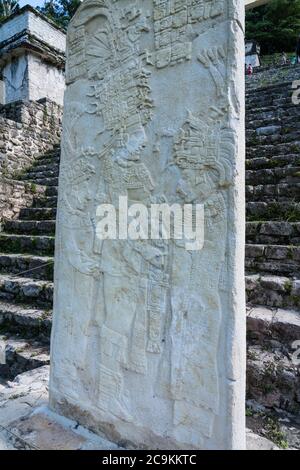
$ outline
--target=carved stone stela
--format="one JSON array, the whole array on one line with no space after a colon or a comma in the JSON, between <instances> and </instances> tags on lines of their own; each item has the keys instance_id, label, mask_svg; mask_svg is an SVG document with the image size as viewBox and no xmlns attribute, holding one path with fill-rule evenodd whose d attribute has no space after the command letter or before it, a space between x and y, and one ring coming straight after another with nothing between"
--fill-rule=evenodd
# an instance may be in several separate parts
<instances>
[{"instance_id":1,"label":"carved stone stela","mask_svg":"<svg viewBox=\"0 0 300 470\"><path fill-rule=\"evenodd\" d=\"M243 176L244 136L242 0L85 0L69 26L67 50L67 72L57 228L54 315L50 403L53 408L126 447L230 449L244 447L244 368L245 326L243 272ZM97 207L101 204L114 204L117 209L120 196L127 196L129 205L139 202L148 207L154 203L204 205L205 241L202 251L188 251L183 240L99 240L96 235Z\"/></svg>"}]
</instances>

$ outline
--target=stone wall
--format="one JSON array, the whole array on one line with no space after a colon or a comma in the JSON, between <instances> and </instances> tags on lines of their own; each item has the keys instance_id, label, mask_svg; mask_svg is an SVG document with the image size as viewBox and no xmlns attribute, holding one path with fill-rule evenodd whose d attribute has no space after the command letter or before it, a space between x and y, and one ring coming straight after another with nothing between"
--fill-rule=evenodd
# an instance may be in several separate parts
<instances>
[{"instance_id":1,"label":"stone wall","mask_svg":"<svg viewBox=\"0 0 300 470\"><path fill-rule=\"evenodd\" d=\"M33 164L37 157L50 150L60 142L61 128L62 108L56 104L48 100L43 100L39 102L18 102L0 106L0 221L8 217L16 217L21 206L24 207L32 202L33 192L30 184L17 181L22 172ZM34 188L34 192L41 190Z\"/></svg>"},{"instance_id":2,"label":"stone wall","mask_svg":"<svg viewBox=\"0 0 300 470\"><path fill-rule=\"evenodd\" d=\"M300 80L300 65L286 65L282 66L273 66L263 67L255 69L252 77L246 76L246 89L254 89L271 85L278 83L285 82L291 82L295 80Z\"/></svg>"}]
</instances>

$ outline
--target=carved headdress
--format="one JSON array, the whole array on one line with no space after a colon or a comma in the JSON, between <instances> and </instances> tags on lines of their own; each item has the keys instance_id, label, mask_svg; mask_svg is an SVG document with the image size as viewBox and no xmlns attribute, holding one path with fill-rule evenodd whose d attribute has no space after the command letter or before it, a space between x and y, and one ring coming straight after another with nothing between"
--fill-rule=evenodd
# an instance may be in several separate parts
<instances>
[{"instance_id":1,"label":"carved headdress","mask_svg":"<svg viewBox=\"0 0 300 470\"><path fill-rule=\"evenodd\" d=\"M213 169L217 170L220 176L219 185L225 185L230 179L229 162L234 153L234 139L233 132L223 127L220 121L213 121L208 118L198 117L194 116L191 112L188 112L188 118L176 136L174 145L175 163L180 169L192 169L196 170Z\"/></svg>"}]
</instances>

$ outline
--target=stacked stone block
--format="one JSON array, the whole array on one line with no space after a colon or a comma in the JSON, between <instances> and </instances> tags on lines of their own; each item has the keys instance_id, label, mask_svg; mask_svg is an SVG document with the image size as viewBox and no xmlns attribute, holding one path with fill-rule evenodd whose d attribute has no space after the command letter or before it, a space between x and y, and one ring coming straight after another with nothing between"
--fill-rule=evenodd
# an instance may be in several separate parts
<instances>
[{"instance_id":1,"label":"stacked stone block","mask_svg":"<svg viewBox=\"0 0 300 470\"><path fill-rule=\"evenodd\" d=\"M259 85L258 81L250 82L246 98L247 108L246 130L247 134L246 180L247 216L246 259L246 285L248 301L248 358L247 389L248 399L253 399L270 408L279 408L299 415L300 407L300 381L299 366L295 360L296 341L300 339L300 145L300 107L292 102L293 82L270 84L274 78L270 71L268 86L254 88L254 84ZM294 79L296 69L300 77L299 68L285 68L286 72Z\"/></svg>"}]
</instances>

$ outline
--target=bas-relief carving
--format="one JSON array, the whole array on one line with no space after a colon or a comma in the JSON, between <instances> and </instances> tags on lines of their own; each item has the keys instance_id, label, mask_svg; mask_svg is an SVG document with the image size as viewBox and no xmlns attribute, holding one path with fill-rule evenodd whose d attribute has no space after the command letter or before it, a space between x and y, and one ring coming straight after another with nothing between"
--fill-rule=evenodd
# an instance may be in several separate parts
<instances>
[{"instance_id":1,"label":"bas-relief carving","mask_svg":"<svg viewBox=\"0 0 300 470\"><path fill-rule=\"evenodd\" d=\"M154 25L155 37L156 67L162 68L192 59L192 54L193 40L198 36L193 27L194 24L218 17L224 13L225 8L225 4L223 0L154 0Z\"/></svg>"},{"instance_id":2,"label":"bas-relief carving","mask_svg":"<svg viewBox=\"0 0 300 470\"><path fill-rule=\"evenodd\" d=\"M225 3L220 0L155 0L147 3L147 11L136 6L142 2L91 0L85 2L75 17L69 31L67 80L70 85L80 80L87 82L85 95L80 102L66 102L59 202L59 256L64 287L57 289L56 297L65 296L60 328L70 333L69 346L57 375L55 387L71 400L101 411L102 419L132 423L139 419L137 426L147 427L147 409L143 420L136 412L134 390L130 389L132 374L136 374L164 408L170 410L170 416L165 425L160 423L153 432L185 445L199 447L212 436L216 417L220 414L219 354L221 325L224 321L220 293L227 271L227 211L232 183L236 135L228 128L227 111L230 105L224 91L226 84L226 51L222 46L194 51L192 44L197 35L197 25L215 18L223 18ZM184 240L99 240L95 232L96 206L101 203L113 203L117 208L119 196L127 196L129 205L140 202L147 206L163 201L205 205L205 243L202 252L186 251ZM179 128L162 134L159 123L155 122L155 99L151 87L151 74L157 69L178 65L183 61L191 61L206 70L214 85L212 92L212 106L196 115L186 109L187 117ZM166 198L157 183L157 176L147 162L160 160L165 139L173 141L168 159L176 174L175 192ZM80 119L88 117L96 120L88 147L75 139ZM144 50L141 46L143 36L154 37L152 51L147 40Z\"/></svg>"}]
</instances>

